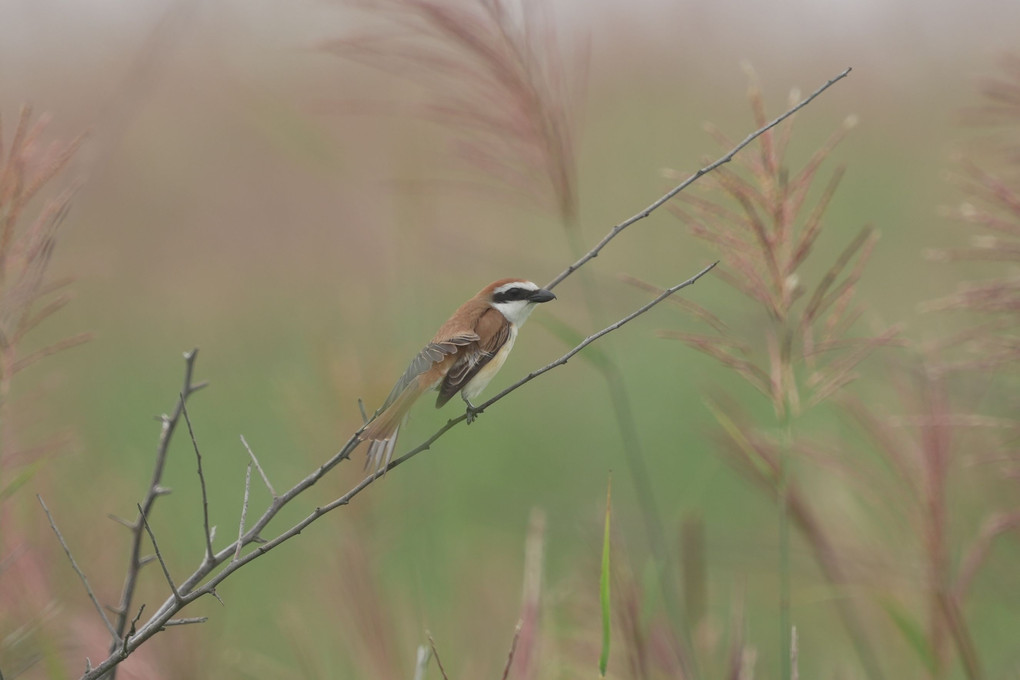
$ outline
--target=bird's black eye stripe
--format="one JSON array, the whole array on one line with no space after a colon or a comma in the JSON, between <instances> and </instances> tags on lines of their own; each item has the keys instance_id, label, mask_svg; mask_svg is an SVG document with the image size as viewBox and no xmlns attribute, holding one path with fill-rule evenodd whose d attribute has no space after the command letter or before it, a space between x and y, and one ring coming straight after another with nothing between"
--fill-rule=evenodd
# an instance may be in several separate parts
<instances>
[{"instance_id":1,"label":"bird's black eye stripe","mask_svg":"<svg viewBox=\"0 0 1020 680\"><path fill-rule=\"evenodd\" d=\"M499 303L527 299L533 291L519 287L514 287L497 293L493 297L493 303Z\"/></svg>"}]
</instances>

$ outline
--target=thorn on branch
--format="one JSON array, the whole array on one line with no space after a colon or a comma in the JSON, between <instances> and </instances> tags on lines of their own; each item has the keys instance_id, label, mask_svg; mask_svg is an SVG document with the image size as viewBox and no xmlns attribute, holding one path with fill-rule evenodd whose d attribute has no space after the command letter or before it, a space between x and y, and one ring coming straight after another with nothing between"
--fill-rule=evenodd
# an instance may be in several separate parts
<instances>
[{"instance_id":1,"label":"thorn on branch","mask_svg":"<svg viewBox=\"0 0 1020 680\"><path fill-rule=\"evenodd\" d=\"M163 629L173 626L190 625L204 623L208 621L208 617L188 617L190 618L170 619L163 625Z\"/></svg>"},{"instance_id":2,"label":"thorn on branch","mask_svg":"<svg viewBox=\"0 0 1020 680\"><path fill-rule=\"evenodd\" d=\"M240 438L251 459L263 480L266 487L269 491L274 501L279 498L273 486L270 482L267 475L260 464L252 449L242 434Z\"/></svg>"},{"instance_id":3,"label":"thorn on branch","mask_svg":"<svg viewBox=\"0 0 1020 680\"><path fill-rule=\"evenodd\" d=\"M240 556L243 545L243 538L245 529L247 510L248 510L252 463L253 462L249 462L246 467L244 493L238 531L238 537L236 543L236 547L233 558L236 561Z\"/></svg>"},{"instance_id":4,"label":"thorn on branch","mask_svg":"<svg viewBox=\"0 0 1020 680\"><path fill-rule=\"evenodd\" d=\"M110 519L126 527L131 530L134 530L138 528L137 523L129 521L117 515L111 513L106 516Z\"/></svg>"}]
</instances>

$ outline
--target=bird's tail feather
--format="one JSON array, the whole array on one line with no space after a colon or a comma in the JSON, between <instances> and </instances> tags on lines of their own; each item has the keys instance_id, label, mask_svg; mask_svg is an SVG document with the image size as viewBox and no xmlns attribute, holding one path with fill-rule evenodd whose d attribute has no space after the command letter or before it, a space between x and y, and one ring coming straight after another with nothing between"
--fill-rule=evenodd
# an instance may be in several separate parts
<instances>
[{"instance_id":1,"label":"bird's tail feather","mask_svg":"<svg viewBox=\"0 0 1020 680\"><path fill-rule=\"evenodd\" d=\"M371 440L369 446L364 468L366 471L370 471L374 474L381 470L387 468L391 460L396 445L399 426L394 429L389 437L385 439Z\"/></svg>"},{"instance_id":2,"label":"bird's tail feather","mask_svg":"<svg viewBox=\"0 0 1020 680\"><path fill-rule=\"evenodd\" d=\"M361 434L360 439L369 441L368 455L365 466L366 470L371 469L375 472L388 467L395 449L399 430L410 408L422 392L416 380L398 395L390 406L372 421Z\"/></svg>"}]
</instances>

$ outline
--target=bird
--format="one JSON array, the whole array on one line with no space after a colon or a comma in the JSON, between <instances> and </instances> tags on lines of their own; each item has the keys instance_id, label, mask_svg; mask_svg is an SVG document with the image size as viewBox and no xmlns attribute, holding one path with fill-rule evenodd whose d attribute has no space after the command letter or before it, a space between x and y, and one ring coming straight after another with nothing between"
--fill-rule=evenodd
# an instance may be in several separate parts
<instances>
[{"instance_id":1,"label":"bird","mask_svg":"<svg viewBox=\"0 0 1020 680\"><path fill-rule=\"evenodd\" d=\"M442 407L459 391L467 406L467 423L471 423L478 413L471 401L480 394L504 364L515 342L519 330L536 305L556 299L554 293L522 278L504 278L492 282L459 307L411 362L371 421L362 430L359 440L370 442L365 467L376 473L389 467L400 428L413 404L428 390L438 389L436 408Z\"/></svg>"}]
</instances>

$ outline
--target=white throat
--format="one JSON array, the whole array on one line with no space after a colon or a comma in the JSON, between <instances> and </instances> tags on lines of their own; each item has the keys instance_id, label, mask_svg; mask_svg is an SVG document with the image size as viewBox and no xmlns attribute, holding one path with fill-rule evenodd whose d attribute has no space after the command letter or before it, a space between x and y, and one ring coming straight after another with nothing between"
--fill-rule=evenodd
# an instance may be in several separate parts
<instances>
[{"instance_id":1,"label":"white throat","mask_svg":"<svg viewBox=\"0 0 1020 680\"><path fill-rule=\"evenodd\" d=\"M535 307L536 303L526 300L514 300L505 302L493 303L492 306L502 313L505 318L512 324L518 328L524 323Z\"/></svg>"}]
</instances>

